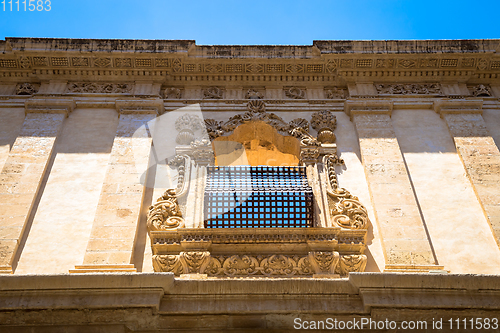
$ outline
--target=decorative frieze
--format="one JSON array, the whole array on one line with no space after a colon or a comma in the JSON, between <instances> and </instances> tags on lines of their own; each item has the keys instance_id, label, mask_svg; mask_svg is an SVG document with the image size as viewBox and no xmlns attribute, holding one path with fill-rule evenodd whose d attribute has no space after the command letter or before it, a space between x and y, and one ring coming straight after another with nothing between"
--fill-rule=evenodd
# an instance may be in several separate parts
<instances>
[{"instance_id":1,"label":"decorative frieze","mask_svg":"<svg viewBox=\"0 0 500 333\"><path fill-rule=\"evenodd\" d=\"M132 85L128 84L106 83L86 82L81 83L69 83L66 92L69 93L87 93L92 94L96 93L107 94L121 94L130 93L132 89Z\"/></svg>"},{"instance_id":2,"label":"decorative frieze","mask_svg":"<svg viewBox=\"0 0 500 333\"><path fill-rule=\"evenodd\" d=\"M442 93L441 88L439 84L376 84L375 86L378 94L392 94L401 95L424 94L434 94L441 95Z\"/></svg>"},{"instance_id":3,"label":"decorative frieze","mask_svg":"<svg viewBox=\"0 0 500 333\"><path fill-rule=\"evenodd\" d=\"M366 255L344 255L340 256L338 252L326 251L312 251L305 255L268 254L260 255L243 254L223 255L212 255L207 251L189 251L174 255L153 255L153 264L155 271L164 272L171 272L178 276L182 274L205 274L212 277L269 277L273 278L318 276L325 277L338 275L346 276L351 272L363 272L365 268L367 259Z\"/></svg>"}]
</instances>

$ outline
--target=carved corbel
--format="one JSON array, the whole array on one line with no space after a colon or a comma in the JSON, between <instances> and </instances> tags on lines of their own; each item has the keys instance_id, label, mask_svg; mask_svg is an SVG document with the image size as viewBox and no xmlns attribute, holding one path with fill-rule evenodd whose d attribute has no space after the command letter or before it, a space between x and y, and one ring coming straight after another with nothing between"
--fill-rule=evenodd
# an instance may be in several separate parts
<instances>
[{"instance_id":1,"label":"carved corbel","mask_svg":"<svg viewBox=\"0 0 500 333\"><path fill-rule=\"evenodd\" d=\"M178 255L153 255L153 265L155 272L171 272L178 276L182 274L204 274L212 258L209 251L190 251L188 252L182 252Z\"/></svg>"},{"instance_id":2,"label":"carved corbel","mask_svg":"<svg viewBox=\"0 0 500 333\"><path fill-rule=\"evenodd\" d=\"M321 251L310 251L308 257L311 265L316 275L317 274L334 274L336 268L339 261L339 252Z\"/></svg>"},{"instance_id":3,"label":"carved corbel","mask_svg":"<svg viewBox=\"0 0 500 333\"><path fill-rule=\"evenodd\" d=\"M206 251L194 251L190 252L181 252L179 256L180 262L183 268L184 274L204 274L206 269L209 264L211 257L210 252Z\"/></svg>"},{"instance_id":4,"label":"carved corbel","mask_svg":"<svg viewBox=\"0 0 500 333\"><path fill-rule=\"evenodd\" d=\"M183 273L183 267L180 261L179 255L154 255L152 259L153 259L153 267L155 272L171 272L178 276Z\"/></svg>"},{"instance_id":5,"label":"carved corbel","mask_svg":"<svg viewBox=\"0 0 500 333\"><path fill-rule=\"evenodd\" d=\"M336 272L342 276L346 276L353 272L364 272L367 262L367 256L363 254L357 254L355 255L344 255L340 256L339 263L337 267Z\"/></svg>"}]
</instances>

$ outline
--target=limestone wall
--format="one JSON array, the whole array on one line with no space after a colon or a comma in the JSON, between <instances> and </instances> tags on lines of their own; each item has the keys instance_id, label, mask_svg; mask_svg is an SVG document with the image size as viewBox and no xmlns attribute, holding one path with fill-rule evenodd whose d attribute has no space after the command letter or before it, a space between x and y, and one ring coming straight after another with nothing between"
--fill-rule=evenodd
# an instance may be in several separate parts
<instances>
[{"instance_id":1,"label":"limestone wall","mask_svg":"<svg viewBox=\"0 0 500 333\"><path fill-rule=\"evenodd\" d=\"M170 53L142 54L138 45L123 48L123 56L109 55L110 42L87 44L94 54L79 45L57 54L52 51L53 44L40 49L39 44L69 42L11 39L0 61L0 272L19 274L47 274L103 271L153 272L152 251L146 225L147 210L177 179L168 180L163 156L158 158L150 145L176 147L175 118L162 130L161 142L151 138L152 129L141 125L163 114L181 115L184 106L199 105L203 118L221 122L248 111L249 100L263 101L267 114L273 114L286 123L302 117L310 125L312 114L328 109L336 118L336 150L344 163L335 167L339 187L345 188L363 204L371 222L366 238L367 272L416 272L445 271L456 273L500 274L500 119L499 58L493 51L495 41L477 41L477 55L446 42L431 43L424 49L421 43L372 44L369 49L382 53L372 54L362 42L346 45L353 53L338 52L335 42L316 42L313 47L281 48L279 54L266 47L248 47L237 54L233 47L198 47L191 41L170 46ZM198 227L200 214L194 210L203 184L199 183L189 194L183 207L188 227ZM319 162L316 170L309 169L316 195L327 186L322 166ZM325 212L318 212L318 225L330 222ZM426 53L428 49L450 48L446 54ZM191 170L194 178L204 174L203 168ZM234 54L234 58L211 54L216 51ZM407 53L392 54L396 44ZM310 126L309 132L314 139L319 131ZM318 207L327 199L318 194ZM137 129L143 132L138 138L133 135Z\"/></svg>"}]
</instances>

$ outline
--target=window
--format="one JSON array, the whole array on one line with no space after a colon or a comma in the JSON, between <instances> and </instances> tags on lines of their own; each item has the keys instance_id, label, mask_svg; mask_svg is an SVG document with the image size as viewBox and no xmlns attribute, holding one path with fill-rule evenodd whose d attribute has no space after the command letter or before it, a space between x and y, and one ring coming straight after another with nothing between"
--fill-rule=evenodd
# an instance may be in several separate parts
<instances>
[{"instance_id":1,"label":"window","mask_svg":"<svg viewBox=\"0 0 500 333\"><path fill-rule=\"evenodd\" d=\"M311 227L313 223L313 197L312 190L307 181L305 166L208 166L207 171L207 182L205 190L205 228L290 228Z\"/></svg>"}]
</instances>

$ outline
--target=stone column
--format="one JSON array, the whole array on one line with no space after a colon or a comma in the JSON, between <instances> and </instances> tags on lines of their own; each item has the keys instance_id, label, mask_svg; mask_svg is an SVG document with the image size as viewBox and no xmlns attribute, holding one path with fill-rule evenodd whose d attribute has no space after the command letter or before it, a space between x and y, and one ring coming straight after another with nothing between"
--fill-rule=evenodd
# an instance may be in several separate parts
<instances>
[{"instance_id":1,"label":"stone column","mask_svg":"<svg viewBox=\"0 0 500 333\"><path fill-rule=\"evenodd\" d=\"M381 231L381 236L385 250L386 262L385 271L426 271L438 269L442 269L442 266L436 266L435 260L423 220L420 213L403 157L391 121L392 103L385 101L374 100L370 101L346 101L346 111L354 121L358 134L361 154L377 220Z\"/></svg>"},{"instance_id":2,"label":"stone column","mask_svg":"<svg viewBox=\"0 0 500 333\"><path fill-rule=\"evenodd\" d=\"M495 238L500 247L500 152L493 139L488 132L485 122L482 116L482 100L446 100L435 103L435 109L445 121L453 138L458 153L463 163L467 176L471 182L480 203L492 229Z\"/></svg>"},{"instance_id":3,"label":"stone column","mask_svg":"<svg viewBox=\"0 0 500 333\"><path fill-rule=\"evenodd\" d=\"M22 237L29 220L32 210L36 202L41 183L52 155L55 140L61 129L64 118L75 108L73 100L51 99L30 99L25 104L26 116L20 133L13 145L0 176L0 273L13 273L14 260Z\"/></svg>"},{"instance_id":4,"label":"stone column","mask_svg":"<svg viewBox=\"0 0 500 333\"><path fill-rule=\"evenodd\" d=\"M136 270L132 262L132 258L136 232L143 202L149 160L152 140L146 123L156 117L159 110L154 107L138 107L131 103L116 104L119 114L119 122L110 157L89 241L82 265L77 266L69 273L96 272L135 272Z\"/></svg>"}]
</instances>

